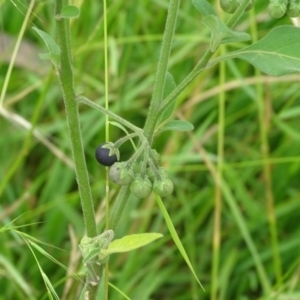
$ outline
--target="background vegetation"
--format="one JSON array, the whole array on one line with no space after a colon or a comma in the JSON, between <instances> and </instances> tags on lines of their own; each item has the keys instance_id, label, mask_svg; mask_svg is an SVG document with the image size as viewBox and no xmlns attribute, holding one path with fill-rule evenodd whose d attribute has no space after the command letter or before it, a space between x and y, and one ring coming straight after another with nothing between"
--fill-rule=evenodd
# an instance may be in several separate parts
<instances>
[{"instance_id":1,"label":"background vegetation","mask_svg":"<svg viewBox=\"0 0 300 300\"><path fill-rule=\"evenodd\" d=\"M244 300L249 299L300 299L300 225L300 120L300 73L276 78L263 75L241 60L230 60L203 72L178 99L174 118L190 120L196 129L189 133L163 133L157 137L154 147L162 154L163 165L168 169L175 184L175 193L164 201L183 244L206 291L201 290L174 244L152 194L146 201L131 198L116 234L117 238L130 233L161 232L164 238L129 254L115 255L110 258L110 282L133 299L194 299ZM69 275L81 272L80 253L77 245L84 234L80 203L75 180L61 92L55 73L49 62L40 60L37 54L45 51L41 40L32 29L33 25L55 36L52 1L35 3L9 82L0 114L0 228L17 218L14 225L23 227L19 230L54 246L43 246L46 251L69 268L68 272L36 251L38 261L62 299L76 299L82 283ZM108 1L109 61L110 79L109 86L110 109L139 126L143 126L147 113L166 15L168 1L117 1ZM81 8L80 18L72 20L72 43L74 58L76 84L84 87L86 97L104 104L104 71L102 2L86 0L73 2ZM47 299L46 289L34 257L22 238L12 230L0 233L0 299ZM178 84L189 73L209 44L209 32L201 23L201 17L190 1L184 0L181 5L169 69ZM105 169L94 160L94 148L105 139L104 116L88 107L82 107L80 116L87 161L100 229L104 227ZM0 85L2 91L13 49L30 2L15 2L1 0ZM256 1L255 10L244 14L236 29L251 33L253 40L259 39L276 26L293 23L288 17L277 20L271 19L267 12L267 1ZM215 181L216 174L222 174L230 194L222 197ZM112 142L125 134L119 128L111 126L110 133ZM251 254L245 231L249 231L257 252L256 257ZM219 235L221 239L219 257L213 254L213 240ZM121 148L121 157L125 160L132 152L132 146L128 143ZM118 292L111 288L109 299L125 299ZM220 48L219 53L242 47L243 43ZM258 271L256 258L266 274L267 283ZM229 18L215 1L215 7L225 20ZM220 227L214 227L214 218L221 213ZM118 188L112 184L110 192L112 202ZM237 207L241 222L237 222L237 212L231 207ZM216 272L212 273L212 265L219 266Z\"/></svg>"}]
</instances>

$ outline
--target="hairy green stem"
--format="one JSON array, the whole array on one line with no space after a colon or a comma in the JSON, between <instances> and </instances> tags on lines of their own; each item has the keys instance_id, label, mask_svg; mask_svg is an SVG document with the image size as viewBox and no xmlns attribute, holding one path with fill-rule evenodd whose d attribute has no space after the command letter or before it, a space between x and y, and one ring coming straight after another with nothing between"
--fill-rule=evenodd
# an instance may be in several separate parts
<instances>
[{"instance_id":1,"label":"hairy green stem","mask_svg":"<svg viewBox=\"0 0 300 300\"><path fill-rule=\"evenodd\" d=\"M61 51L61 60L58 72L64 100L67 118L68 127L71 141L71 145L79 191L82 204L83 213L87 234L89 237L93 237L97 235L96 223L94 214L93 201L89 182L84 153L83 145L81 137L81 132L78 111L78 106L76 100L73 73L68 40L71 33L68 30L67 20L57 18L56 23L58 44ZM59 15L63 4L62 0L56 0L56 15Z\"/></svg>"},{"instance_id":2,"label":"hairy green stem","mask_svg":"<svg viewBox=\"0 0 300 300\"><path fill-rule=\"evenodd\" d=\"M144 128L144 134L150 145L152 144L156 124L165 109L174 102L180 93L204 70L213 54L210 50L207 50L196 66L192 71L172 93L164 100L162 100L166 73L175 28L177 15L179 7L180 0L171 0L168 13L160 57L157 70L154 88L147 119ZM114 230L117 226L120 218L128 199L130 193L129 186L126 186L121 188L110 216L110 228ZM250 0L244 0L237 11L233 15L228 23L228 27L233 27L236 23ZM96 108L96 103L79 100L107 114L112 113L107 111L100 107ZM110 115L115 119L118 120L114 115ZM126 124L125 126L130 127Z\"/></svg>"},{"instance_id":3,"label":"hairy green stem","mask_svg":"<svg viewBox=\"0 0 300 300\"><path fill-rule=\"evenodd\" d=\"M78 112L78 103L76 102L76 98L74 84L74 78L72 68L72 61L70 45L70 39L69 20L59 18L59 15L64 5L67 5L67 1L57 0L56 1L55 11L56 19L57 40L61 52L60 59L60 63L58 67L58 73L63 95L71 144L72 152L75 165L75 169L78 186L81 202L84 220L86 232L88 237L93 237L97 236L97 230L94 211L92 195L88 175L85 159ZM102 272L102 268L98 265L95 269L95 273L99 275L99 281L95 284L87 283L85 293L89 300L96 299L97 292L99 285Z\"/></svg>"},{"instance_id":4,"label":"hairy green stem","mask_svg":"<svg viewBox=\"0 0 300 300\"><path fill-rule=\"evenodd\" d=\"M95 109L100 111L105 114L109 116L118 122L127 127L136 133L140 137L141 141L145 141L145 138L143 134L143 130L140 128L134 125L121 117L114 113L93 102L87 98L83 96L79 96L75 99L79 102L81 102Z\"/></svg>"},{"instance_id":5,"label":"hairy green stem","mask_svg":"<svg viewBox=\"0 0 300 300\"><path fill-rule=\"evenodd\" d=\"M170 53L175 29L178 11L179 10L180 0L171 0L169 6L165 29L163 39L161 51L157 69L153 91L152 97L149 108L148 115L144 128L145 135L151 145L156 124L158 119L157 119L156 115L162 100L163 96L164 87Z\"/></svg>"},{"instance_id":6,"label":"hairy green stem","mask_svg":"<svg viewBox=\"0 0 300 300\"><path fill-rule=\"evenodd\" d=\"M118 148L124 143L130 139L131 139L139 135L135 132L130 134L129 134L124 137L121 138L114 143L114 145L117 149Z\"/></svg>"}]
</instances>

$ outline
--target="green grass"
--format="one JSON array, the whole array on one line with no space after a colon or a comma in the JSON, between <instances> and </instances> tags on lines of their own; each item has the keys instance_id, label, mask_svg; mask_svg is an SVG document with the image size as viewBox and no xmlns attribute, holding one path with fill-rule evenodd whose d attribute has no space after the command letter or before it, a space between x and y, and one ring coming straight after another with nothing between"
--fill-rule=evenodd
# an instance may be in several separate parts
<instances>
[{"instance_id":1,"label":"green grass","mask_svg":"<svg viewBox=\"0 0 300 300\"><path fill-rule=\"evenodd\" d=\"M178 98L175 118L190 120L196 128L192 133L163 133L155 139L154 146L162 155L163 165L168 168L175 185L175 192L164 203L196 273L206 291L202 291L172 240L163 217L152 194L147 200L130 199L116 234L117 238L130 233L161 232L165 237L132 253L113 255L109 261L110 275L109 281L131 299L222 300L292 300L300 299L299 265L300 233L300 145L299 122L300 108L299 73L278 78L261 75L244 61L231 60L203 72ZM83 282L69 275L76 274L84 280L78 243L85 233L72 163L70 145L60 87L54 71L47 61L40 61L36 53L46 52L43 44L31 28L36 26L54 36L53 3L39 2L35 6L21 43L19 54L10 77L0 118L0 229L18 217L13 226L24 226L17 229L54 247L40 244L50 255L69 268L70 274L34 248L37 260L61 299L77 299ZM166 15L168 1L120 1L108 1L109 109L139 126L143 127L152 90ZM82 2L80 18L72 20L72 43L76 84L84 87L86 96L104 105L104 63L102 1ZM0 299L47 299L47 291L35 259L25 241L14 230L0 231ZM177 83L181 82L191 70L209 44L209 33L202 25L200 16L189 1L182 1L169 68ZM105 169L94 160L94 148L105 139L105 116L86 106L82 106L80 115L86 158L100 231L105 227ZM290 19L273 20L268 16L265 1L256 1L255 12L245 14L236 27L260 38L275 26L292 23ZM1 2L0 28L2 32L14 38L18 36L29 4L13 3L7 0ZM10 60L1 53L0 84L2 91ZM125 161L132 153L132 146L128 141L121 149L121 156ZM110 138L113 142L124 134L118 127L110 126ZM220 226L214 227L218 189L220 208ZM108 298L112 300L126 299L111 287ZM220 247L213 253L213 238L220 235ZM119 188L111 184L110 194L112 204ZM227 45L222 51L238 49L246 44ZM25 42L30 42L30 55L24 51ZM224 181L219 187L216 183L221 173ZM30 130L26 124L33 124L35 130ZM0 39L1 49L4 42L2 33ZM269 146L267 151L262 149L262 144ZM212 275L213 264L218 270ZM219 108L224 100L224 112ZM269 223L272 216L277 223ZM229 16L223 13L224 20ZM218 132L218 119L221 125Z\"/></svg>"}]
</instances>

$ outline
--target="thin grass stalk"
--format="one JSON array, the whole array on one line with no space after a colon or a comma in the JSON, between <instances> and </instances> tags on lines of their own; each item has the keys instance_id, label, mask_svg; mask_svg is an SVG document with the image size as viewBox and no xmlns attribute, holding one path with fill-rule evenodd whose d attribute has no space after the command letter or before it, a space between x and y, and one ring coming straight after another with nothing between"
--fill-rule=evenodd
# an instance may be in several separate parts
<instances>
[{"instance_id":1,"label":"thin grass stalk","mask_svg":"<svg viewBox=\"0 0 300 300\"><path fill-rule=\"evenodd\" d=\"M269 227L271 239L272 250L273 260L277 284L280 284L282 280L282 271L277 228L277 224L275 212L274 199L272 184L272 177L271 164L268 162L270 157L269 149L268 134L270 128L271 122L270 123L271 113L270 108L267 102L268 101L263 91L263 85L261 79L261 72L257 69L255 69L255 75L257 79L256 85L256 94L258 114L259 126L259 130L261 146L261 153L263 162L263 176L265 187L265 194L266 204L268 215ZM255 20L255 12L254 9L251 13L251 34L254 43L258 40L257 33L257 26Z\"/></svg>"},{"instance_id":2,"label":"thin grass stalk","mask_svg":"<svg viewBox=\"0 0 300 300\"><path fill-rule=\"evenodd\" d=\"M104 62L105 84L105 109L109 111L109 96L108 89L109 85L108 66L108 53L107 30L107 5L106 0L103 0L103 13L104 33L103 31L104 37ZM106 229L109 229L109 213L110 209L109 196L109 182L108 169L106 166L106 187L105 192L106 206L106 213L105 217ZM104 275L105 280L104 285L105 295L105 299L108 300L108 283L109 261L107 261L105 265L105 277ZM105 136L106 142L109 142L110 138L109 137L109 117L106 113L105 118Z\"/></svg>"},{"instance_id":3,"label":"thin grass stalk","mask_svg":"<svg viewBox=\"0 0 300 300\"><path fill-rule=\"evenodd\" d=\"M211 289L211 293L210 300L218 300L218 292L219 280L218 282L220 256L221 242L221 223L222 201L222 193L220 185L216 183L215 188L215 199L214 218L213 239L212 243L213 247L212 274ZM224 153L224 141L225 119L225 92L223 88L226 80L226 67L225 62L221 62L219 66L219 85L222 91L219 94L219 101L218 106L219 110L218 121L218 159L216 171L216 176L218 177L218 181L222 182L223 175ZM220 49L221 54L225 54L226 50L225 46L222 46Z\"/></svg>"}]
</instances>

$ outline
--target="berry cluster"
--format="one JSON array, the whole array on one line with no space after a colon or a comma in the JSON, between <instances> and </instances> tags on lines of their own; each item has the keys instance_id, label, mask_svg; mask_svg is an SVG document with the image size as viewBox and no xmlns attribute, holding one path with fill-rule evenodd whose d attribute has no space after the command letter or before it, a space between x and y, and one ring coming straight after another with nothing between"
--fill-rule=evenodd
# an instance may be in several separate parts
<instances>
[{"instance_id":1,"label":"berry cluster","mask_svg":"<svg viewBox=\"0 0 300 300\"><path fill-rule=\"evenodd\" d=\"M158 166L158 155L156 151L150 148L150 154L147 160L138 161L136 160L130 160L123 162L119 162L119 152L113 143L102 143L96 148L95 157L99 163L105 166L109 166L109 177L112 182L121 186L130 185L130 190L132 194L139 198L146 198L153 191L160 196L169 196L173 191L173 183L169 178L166 170Z\"/></svg>"},{"instance_id":2,"label":"berry cluster","mask_svg":"<svg viewBox=\"0 0 300 300\"><path fill-rule=\"evenodd\" d=\"M280 18L284 16L286 13L289 17L293 18L298 17L300 16L300 0L270 0L268 7L269 14L274 18Z\"/></svg>"}]
</instances>

